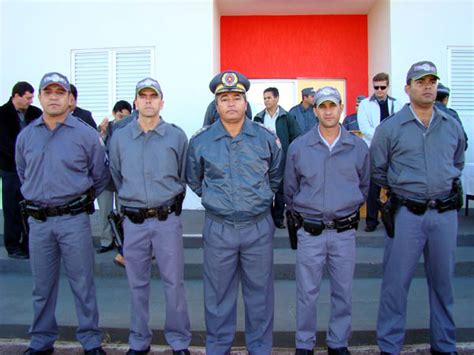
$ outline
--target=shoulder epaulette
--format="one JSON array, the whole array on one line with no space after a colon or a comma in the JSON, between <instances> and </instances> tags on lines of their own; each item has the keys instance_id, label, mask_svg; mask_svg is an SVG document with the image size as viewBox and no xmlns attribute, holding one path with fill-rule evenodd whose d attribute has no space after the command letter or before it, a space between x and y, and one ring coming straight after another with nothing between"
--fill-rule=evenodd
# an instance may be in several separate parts
<instances>
[{"instance_id":1,"label":"shoulder epaulette","mask_svg":"<svg viewBox=\"0 0 474 355\"><path fill-rule=\"evenodd\" d=\"M193 138L199 135L207 130L212 126L210 125L206 126L204 126L194 133L191 138Z\"/></svg>"}]
</instances>

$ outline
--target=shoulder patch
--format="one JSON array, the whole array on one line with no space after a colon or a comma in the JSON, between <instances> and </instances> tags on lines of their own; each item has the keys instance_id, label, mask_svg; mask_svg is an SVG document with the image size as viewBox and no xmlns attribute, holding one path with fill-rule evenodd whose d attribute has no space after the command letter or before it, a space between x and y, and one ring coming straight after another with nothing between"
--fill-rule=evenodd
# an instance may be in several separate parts
<instances>
[{"instance_id":1,"label":"shoulder patch","mask_svg":"<svg viewBox=\"0 0 474 355\"><path fill-rule=\"evenodd\" d=\"M212 125L207 125L209 126L205 126L201 128L193 134L191 138L193 138L199 135L209 129Z\"/></svg>"}]
</instances>

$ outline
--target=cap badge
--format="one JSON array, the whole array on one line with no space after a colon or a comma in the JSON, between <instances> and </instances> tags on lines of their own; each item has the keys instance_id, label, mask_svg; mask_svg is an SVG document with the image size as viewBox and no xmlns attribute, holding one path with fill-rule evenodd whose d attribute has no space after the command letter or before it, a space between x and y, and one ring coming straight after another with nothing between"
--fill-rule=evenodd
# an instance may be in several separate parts
<instances>
[{"instance_id":1,"label":"cap badge","mask_svg":"<svg viewBox=\"0 0 474 355\"><path fill-rule=\"evenodd\" d=\"M236 74L234 73L225 73L222 77L222 82L224 86L228 86L229 87L234 86L238 83L238 79Z\"/></svg>"}]
</instances>

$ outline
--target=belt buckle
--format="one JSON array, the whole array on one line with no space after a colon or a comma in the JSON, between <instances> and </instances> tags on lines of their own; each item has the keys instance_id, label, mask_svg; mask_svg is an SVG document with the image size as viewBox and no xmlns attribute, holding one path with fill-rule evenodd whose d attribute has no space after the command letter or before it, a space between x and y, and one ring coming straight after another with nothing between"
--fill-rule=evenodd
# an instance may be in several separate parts
<instances>
[{"instance_id":1,"label":"belt buckle","mask_svg":"<svg viewBox=\"0 0 474 355\"><path fill-rule=\"evenodd\" d=\"M329 221L331 222L325 223L325 228L330 229L335 229L335 222L333 221Z\"/></svg>"},{"instance_id":2,"label":"belt buckle","mask_svg":"<svg viewBox=\"0 0 474 355\"><path fill-rule=\"evenodd\" d=\"M157 216L157 210L154 208L150 208L145 211L145 214L146 218L152 218Z\"/></svg>"},{"instance_id":3,"label":"belt buckle","mask_svg":"<svg viewBox=\"0 0 474 355\"><path fill-rule=\"evenodd\" d=\"M437 207L437 203L436 200L429 200L427 203L427 207L430 209L435 209Z\"/></svg>"}]
</instances>

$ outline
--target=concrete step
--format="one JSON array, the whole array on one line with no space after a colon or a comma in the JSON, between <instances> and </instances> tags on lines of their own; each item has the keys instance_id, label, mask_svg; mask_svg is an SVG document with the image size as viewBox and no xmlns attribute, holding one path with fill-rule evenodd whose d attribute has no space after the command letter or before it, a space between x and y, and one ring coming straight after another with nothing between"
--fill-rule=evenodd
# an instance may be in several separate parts
<instances>
[{"instance_id":1,"label":"concrete step","mask_svg":"<svg viewBox=\"0 0 474 355\"><path fill-rule=\"evenodd\" d=\"M32 278L29 274L7 273L0 273L0 338L28 338L27 331L33 316L31 301ZM100 314L100 326L105 329L108 343L126 343L128 335L130 294L126 278L110 278L96 277L96 285ZM375 332L381 280L377 279L356 279L353 286L353 334L350 342L350 346L363 345L376 345ZM296 293L294 281L275 281L274 347L293 347L294 342ZM407 331L406 344L429 343L429 302L426 281L422 279L413 279L408 299ZM454 279L454 317L457 327L457 338L459 342L472 342L474 338L474 299L472 290L474 290L474 278L458 277ZM192 346L200 346L204 345L205 331L203 293L203 285L201 280L186 280L185 286L193 336ZM61 327L60 340L74 340L74 333L77 322L73 306L73 297L65 276L60 278L58 301L56 315L58 323ZM154 278L151 284L150 311L150 325L154 332L153 344L165 344L163 335L164 313L164 295L161 281ZM323 280L321 288L321 292L318 304L318 346L324 346L325 333L330 315L329 281ZM239 294L237 310L237 327L238 333L235 346L244 346L244 312L242 299Z\"/></svg>"},{"instance_id":2,"label":"concrete step","mask_svg":"<svg viewBox=\"0 0 474 355\"><path fill-rule=\"evenodd\" d=\"M361 247L357 247L356 255L355 278L381 278L383 271L383 248ZM274 271L276 280L294 280L295 276L295 264L296 252L290 249L279 248L274 250ZM202 279L203 273L203 250L199 248L184 249L185 265L185 279L190 280ZM455 277L474 277L474 246L457 247L456 254ZM116 252L109 252L102 254L96 254L96 258L95 275L101 277L124 277L126 273L124 269L115 265L113 262ZM0 249L0 272L11 272L23 274L31 274L30 263L26 260L17 260L9 258L5 249ZM421 257L414 277L420 278L425 276L423 261ZM159 278L159 273L155 262L152 269L152 276ZM323 275L327 279L327 272Z\"/></svg>"}]
</instances>

